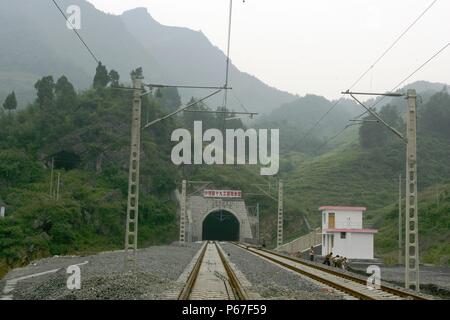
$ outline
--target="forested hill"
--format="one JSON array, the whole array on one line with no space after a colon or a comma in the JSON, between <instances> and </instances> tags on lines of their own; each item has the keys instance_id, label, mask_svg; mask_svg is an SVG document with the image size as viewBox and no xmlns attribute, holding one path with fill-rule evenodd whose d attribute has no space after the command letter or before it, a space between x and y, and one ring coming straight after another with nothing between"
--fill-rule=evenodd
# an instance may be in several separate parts
<instances>
[{"instance_id":1,"label":"forested hill","mask_svg":"<svg viewBox=\"0 0 450 320\"><path fill-rule=\"evenodd\" d=\"M0 277L10 267L27 264L34 259L45 256L95 252L123 248L129 161L132 90L125 89L118 72L99 63L89 89L78 92L67 76L44 76L34 84L35 100L25 108L17 110L17 101L21 96L12 92L2 104L0 111L0 202L6 204L6 219L0 219ZM171 160L171 134L177 127L191 128L195 120L203 120L204 127L227 128L242 128L244 124L238 119L227 122L223 119L235 116L230 112L217 115L190 113L168 119L142 132L141 153L139 217L139 247L175 241L178 237L177 203L174 191L180 186L182 178L193 180L203 178L213 172L207 180L217 182L217 187L240 188L250 181L260 182L252 173L245 170L237 173L234 167L175 166ZM142 102L142 124L167 114L180 104L180 96L175 88L157 90L144 96ZM206 105L199 103L196 109L206 109ZM228 111L221 106L220 111Z\"/></svg>"},{"instance_id":2,"label":"forested hill","mask_svg":"<svg viewBox=\"0 0 450 320\"><path fill-rule=\"evenodd\" d=\"M356 136L358 131L356 123L349 121L357 118L366 111L353 100L344 97L338 100L328 100L323 96L309 94L282 105L267 115L258 119L257 126L264 128L279 128L281 133L281 148L283 153L298 152L309 154L318 154L331 150L337 146L344 144ZM417 81L398 90L405 93L407 89L415 89L418 94L419 107L426 104L432 96L439 92L449 92L449 86L442 83L432 83L425 81ZM376 103L376 108L380 110L387 105L395 106L400 114L405 113L406 105L403 97L399 98L386 98L382 101L370 99L364 102L367 107ZM336 140L332 138L348 125L353 125L343 135L339 135Z\"/></svg>"},{"instance_id":3,"label":"forested hill","mask_svg":"<svg viewBox=\"0 0 450 320\"><path fill-rule=\"evenodd\" d=\"M317 209L323 205L364 206L368 208L366 226L378 228L382 231L376 236L376 246L377 254L395 261L396 253L397 220L398 180L400 173L405 179L405 143L387 129L376 122L365 122L359 127L354 127L343 138L341 145L324 151L319 154L309 155L292 150L282 157L281 175L286 182L286 203L285 207L288 217L287 232L288 240L303 233L303 215L308 218L312 226L320 227L320 216ZM418 106L418 178L420 210L419 217L421 249L426 255L426 263L444 264L448 265L450 261L449 229L450 203L448 187L450 183L450 168L447 163L450 158L450 96L444 89L430 97ZM382 118L401 132L405 133L404 106L405 101L401 100L402 104L383 106L379 113ZM370 116L363 120L374 120ZM404 179L402 185L404 191Z\"/></svg>"},{"instance_id":4,"label":"forested hill","mask_svg":"<svg viewBox=\"0 0 450 320\"><path fill-rule=\"evenodd\" d=\"M78 93L65 75L55 79L46 76L36 82L36 101L23 110L0 110L0 198L7 206L7 217L0 221L0 267L3 272L10 266L23 264L38 257L80 252L94 252L106 249L117 249L123 246L128 175L132 90L117 90L110 85L118 84L118 74L113 71L108 73L105 66L98 66L94 83L89 90ZM170 163L170 136L175 124L170 120L143 133L142 142L140 220L140 247L176 239L176 203L171 199L181 173ZM150 95L143 99L143 116L153 119L162 114L161 105L165 104L164 95L160 93L158 99ZM50 187L52 161L54 161L53 185ZM60 181L59 196L57 184L58 176Z\"/></svg>"},{"instance_id":5,"label":"forested hill","mask_svg":"<svg viewBox=\"0 0 450 320\"><path fill-rule=\"evenodd\" d=\"M112 66L121 74L126 74L137 65L142 66L145 72L146 81L156 83L207 86L223 86L225 82L225 55L207 39L203 33L185 28L163 26L153 19L146 9L138 9L127 12L121 16L117 16L104 13L85 0L59 0L59 4L63 10L71 5L78 5L81 9L81 28L80 33L97 58L107 65ZM33 0L0 0L0 20L2 24L0 31L0 41L3 45L0 54L0 101L4 100L10 91L15 90L18 96L19 107L23 107L34 98L33 84L40 78L47 75L52 75L56 78L63 73L80 89L87 88L91 85L91 73L96 63L77 39L72 30L68 29L63 18L51 1L38 0L39 5ZM236 110L242 103L255 112L268 113L282 104L294 100L293 95L268 86L253 76L239 70L232 63L230 71L230 83L235 89L229 100ZM193 96L204 95L204 90L195 92L180 91L182 99L185 103Z\"/></svg>"}]
</instances>

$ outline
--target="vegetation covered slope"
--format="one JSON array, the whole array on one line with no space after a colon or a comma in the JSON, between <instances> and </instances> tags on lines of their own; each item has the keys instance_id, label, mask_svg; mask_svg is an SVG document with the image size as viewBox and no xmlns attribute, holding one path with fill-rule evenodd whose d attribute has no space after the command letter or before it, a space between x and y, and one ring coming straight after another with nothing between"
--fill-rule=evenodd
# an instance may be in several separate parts
<instances>
[{"instance_id":1,"label":"vegetation covered slope","mask_svg":"<svg viewBox=\"0 0 450 320\"><path fill-rule=\"evenodd\" d=\"M223 86L225 79L225 55L200 32L184 28L164 26L155 21L145 9L136 9L119 16L108 14L96 9L92 4L84 0L57 0L64 13L70 5L78 5L81 10L81 28L79 32L94 54L107 65L112 66L121 74L126 74L138 64L143 67L148 82L186 85ZM0 100L3 101L8 93L15 89L18 96L19 107L23 107L34 98L33 85L41 76L50 75L56 77L64 73L79 89L89 88L91 82L92 58L70 29L66 27L66 22L51 1L42 1L37 6L36 1L24 0L0 1L0 20L2 24L0 31L0 43L4 44L0 56ZM293 100L293 95L268 86L256 78L240 71L231 63L230 83L244 104L255 108L254 112L269 112L283 103ZM184 103L192 96L202 96L205 90L193 92L180 91ZM233 95L229 99L237 106L239 105ZM211 101L218 102L224 98L220 97Z\"/></svg>"},{"instance_id":2,"label":"vegetation covered slope","mask_svg":"<svg viewBox=\"0 0 450 320\"><path fill-rule=\"evenodd\" d=\"M313 225L319 226L320 222L318 207L322 205L355 205L368 207L369 218L365 226L381 228L382 232L377 237L377 253L387 257L391 252L396 230L390 219L385 219L387 206L397 203L398 178L399 174L405 175L405 144L387 130L374 123L367 122L362 125L358 132L349 130L346 143L319 156L304 155L292 152L284 156L282 176L287 181L286 197L292 201L296 209L290 225L294 233L300 234L292 225L300 227L302 220L301 216L305 214ZM444 198L439 208L432 208L432 204L427 201L428 190L433 190L436 186L448 184L450 180L450 169L447 164L450 157L450 133L447 128L450 121L450 95L443 91L433 95L427 103L419 106L418 125L418 176L420 196L424 213L421 228L423 250L430 255L425 261L437 263L445 262L445 256L449 248L448 238L450 230L446 219L450 214ZM405 125L398 108L387 106L379 112L383 117L400 131L405 131ZM435 225L440 225L438 237L434 234L436 230ZM426 212L432 212L428 216ZM287 237L293 237L292 233ZM395 214L393 209L390 213Z\"/></svg>"},{"instance_id":3,"label":"vegetation covered slope","mask_svg":"<svg viewBox=\"0 0 450 320\"><path fill-rule=\"evenodd\" d=\"M450 185L446 184L442 185L436 185L426 189L419 194L419 245L421 263L443 265L450 266ZM379 233L375 238L375 245L377 250L377 254L387 263L398 263L398 204L393 204L386 207L370 212L368 218L371 224L380 229ZM402 202L402 221L404 218L405 210L405 206ZM403 239L405 233L403 225L402 231Z\"/></svg>"},{"instance_id":4,"label":"vegetation covered slope","mask_svg":"<svg viewBox=\"0 0 450 320\"><path fill-rule=\"evenodd\" d=\"M51 77L44 77L36 83L37 101L17 113L0 112L0 198L7 204L7 217L0 221L0 264L3 271L8 267L23 264L42 256L81 252L92 252L106 249L119 248L123 246L128 178L129 140L131 117L131 91L112 88L106 85L110 82L105 66L99 65L93 88L78 94L65 76L61 77L55 83ZM139 241L142 246L170 241L176 238L176 205L172 200L172 194L179 179L179 171L166 160L170 158L170 134L175 124L169 121L143 133L141 173L140 228ZM154 97L143 99L143 113L155 118L162 112ZM50 193L51 166L54 162L53 192ZM60 178L59 199L55 199L58 174Z\"/></svg>"}]
</instances>

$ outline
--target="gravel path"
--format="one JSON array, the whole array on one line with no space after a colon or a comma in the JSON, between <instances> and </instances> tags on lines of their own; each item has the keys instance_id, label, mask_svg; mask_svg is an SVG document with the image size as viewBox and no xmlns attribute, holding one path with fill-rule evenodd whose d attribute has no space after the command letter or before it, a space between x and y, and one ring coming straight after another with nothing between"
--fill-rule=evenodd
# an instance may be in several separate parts
<instances>
[{"instance_id":1,"label":"gravel path","mask_svg":"<svg viewBox=\"0 0 450 320\"><path fill-rule=\"evenodd\" d=\"M420 266L420 280L423 291L429 294L435 294L450 300L450 268L446 267L428 266ZM383 281L394 283L400 286L404 285L404 266L381 266L381 276ZM365 271L368 265L351 265L352 268L361 272Z\"/></svg>"},{"instance_id":2,"label":"gravel path","mask_svg":"<svg viewBox=\"0 0 450 320\"><path fill-rule=\"evenodd\" d=\"M139 250L138 257L139 273L136 275L124 274L124 251L107 252L91 256L77 257L55 257L39 260L24 268L15 269L8 273L0 283L2 289L3 297L7 295L15 299L39 299L43 300L54 299L164 299L169 298L168 293L178 292L183 285L176 281L186 267L200 248L202 244L187 244L183 246L174 245L153 247ZM66 284L69 274L66 273L66 268L71 265L83 263L87 261L88 263L80 266L81 272L81 290L68 290ZM58 271L47 274L15 281L15 279L50 271L58 269ZM14 288L10 293L5 294L5 288Z\"/></svg>"},{"instance_id":3,"label":"gravel path","mask_svg":"<svg viewBox=\"0 0 450 320\"><path fill-rule=\"evenodd\" d=\"M299 300L339 300L344 298L339 293L335 293L329 290L319 286L312 282L288 270L284 269L243 250L231 244L225 243L220 245L228 255L230 259L253 285L253 290L259 293L263 298L268 299Z\"/></svg>"}]
</instances>

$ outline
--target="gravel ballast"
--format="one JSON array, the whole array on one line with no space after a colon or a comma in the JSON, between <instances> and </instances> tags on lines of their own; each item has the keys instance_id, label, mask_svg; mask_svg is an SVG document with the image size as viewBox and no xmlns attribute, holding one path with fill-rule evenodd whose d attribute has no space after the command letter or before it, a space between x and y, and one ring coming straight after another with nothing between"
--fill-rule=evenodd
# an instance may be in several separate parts
<instances>
[{"instance_id":1,"label":"gravel ballast","mask_svg":"<svg viewBox=\"0 0 450 320\"><path fill-rule=\"evenodd\" d=\"M343 296L326 288L319 286L312 282L290 271L275 265L274 264L231 244L225 243L220 245L228 255L230 259L253 285L253 290L257 292L265 299L300 300L338 300L343 299Z\"/></svg>"},{"instance_id":2,"label":"gravel ballast","mask_svg":"<svg viewBox=\"0 0 450 320\"><path fill-rule=\"evenodd\" d=\"M174 292L179 292L183 284L176 281L201 247L201 244L186 244L182 246L175 243L174 245L153 247L139 250L138 255L139 272L135 275L124 273L124 252L120 251L101 253L96 255L80 257L55 257L39 260L26 267L12 270L5 277L0 283L0 289L8 285L14 288L9 294L14 299L24 300L83 299L93 300L100 299L128 300L139 299L172 299ZM81 274L81 290L69 290L66 285L69 275L66 271L67 266L80 264ZM44 272L52 271L57 269L58 271L34 277L22 279L15 283L15 280Z\"/></svg>"}]
</instances>

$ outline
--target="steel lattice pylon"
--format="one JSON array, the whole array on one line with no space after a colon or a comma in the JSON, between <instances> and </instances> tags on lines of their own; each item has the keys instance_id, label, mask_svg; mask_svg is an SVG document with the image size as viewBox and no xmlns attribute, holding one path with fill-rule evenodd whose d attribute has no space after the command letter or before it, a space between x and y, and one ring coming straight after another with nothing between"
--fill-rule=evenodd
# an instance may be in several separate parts
<instances>
[{"instance_id":1,"label":"steel lattice pylon","mask_svg":"<svg viewBox=\"0 0 450 320\"><path fill-rule=\"evenodd\" d=\"M278 201L278 209L277 230L277 247L279 247L284 244L283 243L283 184L282 180L279 180Z\"/></svg>"},{"instance_id":2,"label":"steel lattice pylon","mask_svg":"<svg viewBox=\"0 0 450 320\"><path fill-rule=\"evenodd\" d=\"M186 195L187 189L187 181L183 179L182 184L181 200L180 207L180 230L179 239L180 243L185 243L186 241L186 201L187 193Z\"/></svg>"},{"instance_id":3,"label":"steel lattice pylon","mask_svg":"<svg viewBox=\"0 0 450 320\"><path fill-rule=\"evenodd\" d=\"M418 212L417 189L417 109L416 102L417 96L415 90L408 90L407 97L408 101L407 122L407 148L406 171L406 207L405 216L406 220L405 231L405 287L409 289L413 287L416 291L420 291L419 272L419 253L418 230Z\"/></svg>"},{"instance_id":4,"label":"steel lattice pylon","mask_svg":"<svg viewBox=\"0 0 450 320\"><path fill-rule=\"evenodd\" d=\"M142 79L134 77L133 82L134 91L133 100L131 139L130 162L129 174L127 210L125 242L125 271L136 271L137 265L137 257L138 223L139 186L140 151L141 119L141 101Z\"/></svg>"}]
</instances>

